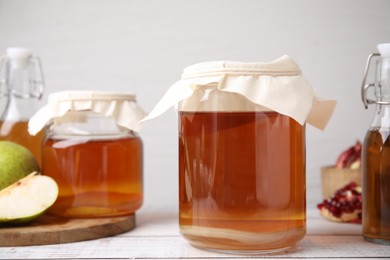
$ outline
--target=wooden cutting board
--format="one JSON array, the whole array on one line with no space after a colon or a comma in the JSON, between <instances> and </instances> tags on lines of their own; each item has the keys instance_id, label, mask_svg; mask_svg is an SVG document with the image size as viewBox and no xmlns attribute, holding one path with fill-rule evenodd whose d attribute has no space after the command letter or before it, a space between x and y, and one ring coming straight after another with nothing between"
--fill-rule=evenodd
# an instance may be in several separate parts
<instances>
[{"instance_id":1,"label":"wooden cutting board","mask_svg":"<svg viewBox=\"0 0 390 260\"><path fill-rule=\"evenodd\" d=\"M88 240L112 236L129 231L135 227L135 214L124 217L85 219L67 219L44 215L36 219L28 225L24 226L18 226L0 225L0 246L16 246L39 245L56 244L65 243Z\"/></svg>"}]
</instances>

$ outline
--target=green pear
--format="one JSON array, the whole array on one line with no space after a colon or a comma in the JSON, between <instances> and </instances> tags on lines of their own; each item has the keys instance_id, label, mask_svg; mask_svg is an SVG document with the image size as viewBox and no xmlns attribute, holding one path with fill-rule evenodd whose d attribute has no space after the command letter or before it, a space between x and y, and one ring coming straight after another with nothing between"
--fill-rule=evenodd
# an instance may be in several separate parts
<instances>
[{"instance_id":1,"label":"green pear","mask_svg":"<svg viewBox=\"0 0 390 260\"><path fill-rule=\"evenodd\" d=\"M24 223L32 220L45 212L48 208L54 204L58 196L58 186L52 178L48 176L41 175L37 172L33 172L15 183L0 191L0 222L17 223Z\"/></svg>"},{"instance_id":2,"label":"green pear","mask_svg":"<svg viewBox=\"0 0 390 260\"><path fill-rule=\"evenodd\" d=\"M21 145L8 141L0 141L0 190L5 188L34 171L40 171L39 166L34 156L28 149Z\"/></svg>"}]
</instances>

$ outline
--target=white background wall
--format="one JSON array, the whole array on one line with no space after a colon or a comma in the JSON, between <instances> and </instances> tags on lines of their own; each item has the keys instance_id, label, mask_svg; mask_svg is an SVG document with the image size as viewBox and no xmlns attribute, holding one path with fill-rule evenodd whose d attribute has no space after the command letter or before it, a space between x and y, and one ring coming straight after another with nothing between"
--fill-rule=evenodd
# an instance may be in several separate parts
<instances>
[{"instance_id":1,"label":"white background wall","mask_svg":"<svg viewBox=\"0 0 390 260\"><path fill-rule=\"evenodd\" d=\"M307 126L307 159L308 205L313 208L321 199L320 167L333 163L341 151L354 143L358 139L362 140L373 115L373 107L366 111L360 100L360 87L368 54L376 51L376 44L390 41L390 0L331 0L327 1L313 0L257 0L154 0L35 0L0 0L0 53L4 53L6 48L12 46L28 46L42 58L46 78L47 90L44 101L49 93L64 90L91 89L97 90L130 91L136 93L140 105L149 112L171 84L178 80L184 67L198 62L214 60L271 61L285 54L290 55L300 66L305 77L322 97L335 99L339 102L332 120L324 132ZM145 147L145 203L142 210L152 209L157 210L164 207L177 208L177 119L172 109L159 118L147 123L141 132Z\"/></svg>"}]
</instances>

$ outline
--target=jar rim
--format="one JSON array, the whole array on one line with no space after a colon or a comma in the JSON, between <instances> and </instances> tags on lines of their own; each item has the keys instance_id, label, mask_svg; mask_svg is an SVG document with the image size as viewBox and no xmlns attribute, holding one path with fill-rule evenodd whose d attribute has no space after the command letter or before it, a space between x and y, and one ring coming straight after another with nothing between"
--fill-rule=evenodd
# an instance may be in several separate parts
<instances>
[{"instance_id":1,"label":"jar rim","mask_svg":"<svg viewBox=\"0 0 390 260\"><path fill-rule=\"evenodd\" d=\"M285 55L280 58L274 61L269 63L263 62L251 62L229 61L215 61L203 62L187 66L184 70L182 74L182 80L201 77L219 76L228 75L242 76L247 75L259 76L263 75L278 76L301 76L301 71L296 63L291 60L288 56ZM280 65L281 62L284 62L283 66Z\"/></svg>"},{"instance_id":2,"label":"jar rim","mask_svg":"<svg viewBox=\"0 0 390 260\"><path fill-rule=\"evenodd\" d=\"M114 92L98 91L76 90L78 91L62 91L53 93L49 95L48 99L49 103L56 103L66 101L91 101L98 100L102 101L125 100L136 102L136 98L135 94L129 93Z\"/></svg>"}]
</instances>

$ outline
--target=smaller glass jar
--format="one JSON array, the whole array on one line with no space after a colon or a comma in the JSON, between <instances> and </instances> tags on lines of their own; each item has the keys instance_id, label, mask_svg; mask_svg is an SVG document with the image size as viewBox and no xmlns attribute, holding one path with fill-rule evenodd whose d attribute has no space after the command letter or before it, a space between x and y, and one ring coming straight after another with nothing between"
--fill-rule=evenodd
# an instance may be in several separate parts
<instances>
[{"instance_id":1,"label":"smaller glass jar","mask_svg":"<svg viewBox=\"0 0 390 260\"><path fill-rule=\"evenodd\" d=\"M42 173L51 177L59 184L59 196L56 202L49 210L51 214L64 217L107 217L129 215L141 207L143 200L143 147L142 142L136 131L138 121L142 118L143 114L136 104L134 95L98 92L78 91L74 92L63 92L52 94L49 98L49 104L39 113L30 121L32 130L45 110L51 109L55 115L46 128L46 137L42 145Z\"/></svg>"}]
</instances>

